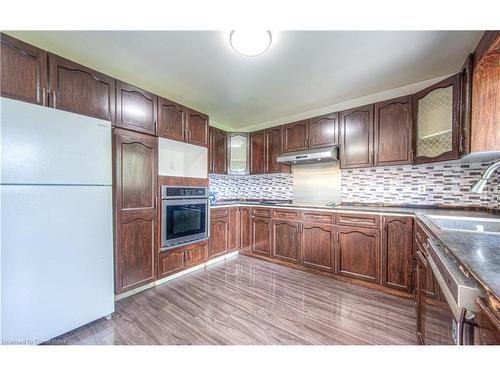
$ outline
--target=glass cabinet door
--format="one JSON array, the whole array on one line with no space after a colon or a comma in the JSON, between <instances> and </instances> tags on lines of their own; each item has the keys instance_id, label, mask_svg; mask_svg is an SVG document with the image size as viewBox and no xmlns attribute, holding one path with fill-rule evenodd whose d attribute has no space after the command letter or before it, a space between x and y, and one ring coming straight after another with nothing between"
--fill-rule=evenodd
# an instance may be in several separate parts
<instances>
[{"instance_id":1,"label":"glass cabinet door","mask_svg":"<svg viewBox=\"0 0 500 375\"><path fill-rule=\"evenodd\" d=\"M228 155L229 159L228 168L228 174L249 174L249 167L248 169L249 162L249 150L248 133L228 133Z\"/></svg>"},{"instance_id":2,"label":"glass cabinet door","mask_svg":"<svg viewBox=\"0 0 500 375\"><path fill-rule=\"evenodd\" d=\"M414 148L415 162L418 163L458 159L459 155L459 136L460 130L459 126L460 100L459 75L455 75L421 91L414 96L415 119L415 133Z\"/></svg>"}]
</instances>

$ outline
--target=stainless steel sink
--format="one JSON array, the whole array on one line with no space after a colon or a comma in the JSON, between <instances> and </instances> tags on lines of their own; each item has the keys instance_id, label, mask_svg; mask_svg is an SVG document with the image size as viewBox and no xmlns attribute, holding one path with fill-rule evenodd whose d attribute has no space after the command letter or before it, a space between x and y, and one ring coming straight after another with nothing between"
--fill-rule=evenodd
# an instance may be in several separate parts
<instances>
[{"instance_id":1,"label":"stainless steel sink","mask_svg":"<svg viewBox=\"0 0 500 375\"><path fill-rule=\"evenodd\" d=\"M476 218L453 216L426 215L432 223L442 230L449 230L469 232L493 234L500 235L500 219L486 218Z\"/></svg>"}]
</instances>

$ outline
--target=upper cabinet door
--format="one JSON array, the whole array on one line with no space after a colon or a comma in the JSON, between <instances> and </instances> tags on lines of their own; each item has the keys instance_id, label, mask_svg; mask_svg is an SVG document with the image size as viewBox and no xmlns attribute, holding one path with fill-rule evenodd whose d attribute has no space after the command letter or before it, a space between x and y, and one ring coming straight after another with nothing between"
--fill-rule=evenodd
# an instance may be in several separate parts
<instances>
[{"instance_id":1,"label":"upper cabinet door","mask_svg":"<svg viewBox=\"0 0 500 375\"><path fill-rule=\"evenodd\" d=\"M356 168L373 166L373 105L369 105L340 112L341 168Z\"/></svg>"},{"instance_id":2,"label":"upper cabinet door","mask_svg":"<svg viewBox=\"0 0 500 375\"><path fill-rule=\"evenodd\" d=\"M405 164L411 164L412 160L412 96L406 96L399 98L393 99L381 102L375 104L375 114L374 145L375 165L379 166Z\"/></svg>"},{"instance_id":3,"label":"upper cabinet door","mask_svg":"<svg viewBox=\"0 0 500 375\"><path fill-rule=\"evenodd\" d=\"M39 49L28 44L12 38L5 34L0 34L1 42L0 54L1 60L0 66L1 74L1 81L0 90L1 96L32 103L42 105L47 105L47 90L48 84L47 61L47 56L46 52Z\"/></svg>"},{"instance_id":4,"label":"upper cabinet door","mask_svg":"<svg viewBox=\"0 0 500 375\"><path fill-rule=\"evenodd\" d=\"M138 88L120 81L116 81L116 126L119 127L155 135L156 133L157 105L157 96Z\"/></svg>"},{"instance_id":5,"label":"upper cabinet door","mask_svg":"<svg viewBox=\"0 0 500 375\"><path fill-rule=\"evenodd\" d=\"M338 113L333 113L314 118L309 120L308 137L309 135L309 145L308 145L310 149L326 147L335 146L339 144L338 130Z\"/></svg>"},{"instance_id":6,"label":"upper cabinet door","mask_svg":"<svg viewBox=\"0 0 500 375\"><path fill-rule=\"evenodd\" d=\"M228 133L228 174L248 174L249 170L249 133Z\"/></svg>"},{"instance_id":7,"label":"upper cabinet door","mask_svg":"<svg viewBox=\"0 0 500 375\"><path fill-rule=\"evenodd\" d=\"M419 92L414 95L414 148L415 152L414 163L425 163L456 159L459 159L460 113L460 72Z\"/></svg>"},{"instance_id":8,"label":"upper cabinet door","mask_svg":"<svg viewBox=\"0 0 500 375\"><path fill-rule=\"evenodd\" d=\"M209 149L209 173L223 174L227 173L227 136L226 132L216 128L209 127L210 136Z\"/></svg>"},{"instance_id":9,"label":"upper cabinet door","mask_svg":"<svg viewBox=\"0 0 500 375\"><path fill-rule=\"evenodd\" d=\"M182 141L185 139L186 129L186 108L176 103L160 97L158 99L158 133L160 137L163 137L178 141Z\"/></svg>"},{"instance_id":10,"label":"upper cabinet door","mask_svg":"<svg viewBox=\"0 0 500 375\"><path fill-rule=\"evenodd\" d=\"M189 109L188 108L187 131L187 142L197 145L208 147L208 116L199 112Z\"/></svg>"},{"instance_id":11,"label":"upper cabinet door","mask_svg":"<svg viewBox=\"0 0 500 375\"><path fill-rule=\"evenodd\" d=\"M283 171L283 164L277 162L277 158L282 152L282 127L276 127L271 129L267 129L266 134L266 173L278 173Z\"/></svg>"},{"instance_id":12,"label":"upper cabinet door","mask_svg":"<svg viewBox=\"0 0 500 375\"><path fill-rule=\"evenodd\" d=\"M299 122L283 125L283 143L284 141L283 150L285 152L300 151L308 149L308 128L307 119Z\"/></svg>"},{"instance_id":13,"label":"upper cabinet door","mask_svg":"<svg viewBox=\"0 0 500 375\"><path fill-rule=\"evenodd\" d=\"M114 122L115 104L115 79L55 55L49 53L49 82L51 93L49 100L49 104L51 107L81 114Z\"/></svg>"},{"instance_id":14,"label":"upper cabinet door","mask_svg":"<svg viewBox=\"0 0 500 375\"><path fill-rule=\"evenodd\" d=\"M250 138L250 174L261 174L265 173L266 167L266 131L258 131L251 133Z\"/></svg>"}]
</instances>

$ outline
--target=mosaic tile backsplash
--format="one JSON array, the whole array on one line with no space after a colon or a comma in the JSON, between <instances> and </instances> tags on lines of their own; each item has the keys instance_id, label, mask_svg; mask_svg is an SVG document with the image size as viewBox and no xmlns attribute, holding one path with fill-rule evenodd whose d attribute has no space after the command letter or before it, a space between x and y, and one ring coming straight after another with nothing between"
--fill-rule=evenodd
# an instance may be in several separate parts
<instances>
[{"instance_id":1,"label":"mosaic tile backsplash","mask_svg":"<svg viewBox=\"0 0 500 375\"><path fill-rule=\"evenodd\" d=\"M498 184L500 179L498 172L488 183L482 194L470 194L470 188L480 177L482 173L490 163L469 163L467 164L453 164L391 167L367 168L362 169L342 170L341 198L343 202L377 203L396 204L431 205L495 208L500 208L500 191ZM419 192L419 186L425 186L425 192Z\"/></svg>"},{"instance_id":2,"label":"mosaic tile backsplash","mask_svg":"<svg viewBox=\"0 0 500 375\"><path fill-rule=\"evenodd\" d=\"M217 193L217 199L280 199L289 200L293 198L293 182L291 174L283 173L278 174L256 175L217 175L213 174L209 175L209 187L211 192L213 191Z\"/></svg>"},{"instance_id":3,"label":"mosaic tile backsplash","mask_svg":"<svg viewBox=\"0 0 500 375\"><path fill-rule=\"evenodd\" d=\"M493 208L500 209L500 173L496 173L481 194L470 194L470 189L490 163L465 163L455 164L387 167L341 170L341 201L345 203L381 203L398 205L402 204L421 205L434 205ZM291 174L272 174L268 175L240 176L210 175L210 190L217 192L217 199L236 199L240 198L259 199L293 199L293 182ZM425 185L425 192L419 193L420 185Z\"/></svg>"}]
</instances>

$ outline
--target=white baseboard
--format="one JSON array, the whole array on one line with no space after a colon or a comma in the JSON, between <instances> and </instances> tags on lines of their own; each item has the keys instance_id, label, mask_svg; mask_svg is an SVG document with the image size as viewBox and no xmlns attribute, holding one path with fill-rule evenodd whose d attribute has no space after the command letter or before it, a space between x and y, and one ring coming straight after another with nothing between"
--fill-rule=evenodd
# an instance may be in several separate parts
<instances>
[{"instance_id":1,"label":"white baseboard","mask_svg":"<svg viewBox=\"0 0 500 375\"><path fill-rule=\"evenodd\" d=\"M218 262L225 260L238 254L240 251L235 251L225 255L212 259L206 262L185 270L158 280L152 282L147 284L115 296L115 302L151 288L157 286L174 279L205 267Z\"/></svg>"}]
</instances>

